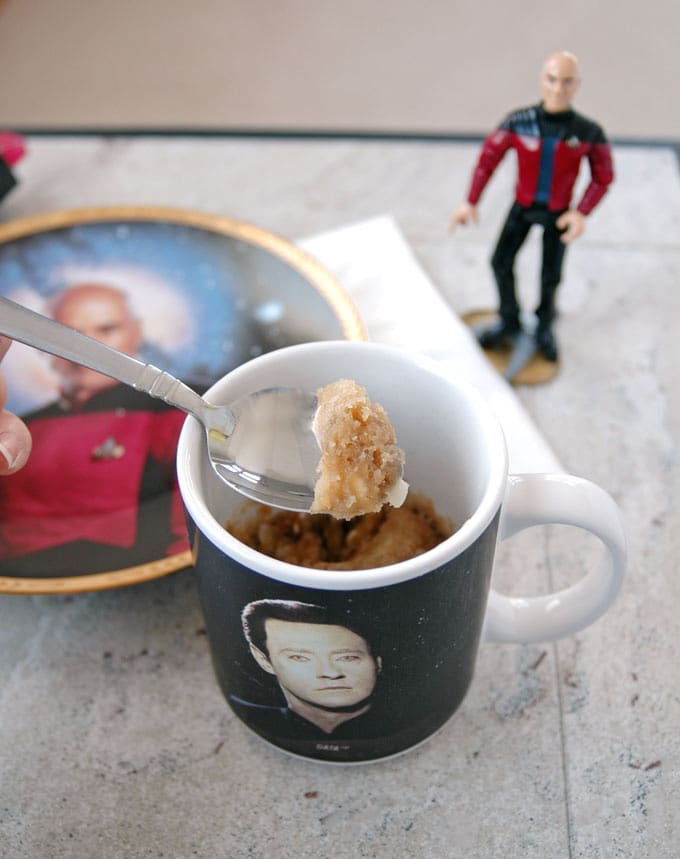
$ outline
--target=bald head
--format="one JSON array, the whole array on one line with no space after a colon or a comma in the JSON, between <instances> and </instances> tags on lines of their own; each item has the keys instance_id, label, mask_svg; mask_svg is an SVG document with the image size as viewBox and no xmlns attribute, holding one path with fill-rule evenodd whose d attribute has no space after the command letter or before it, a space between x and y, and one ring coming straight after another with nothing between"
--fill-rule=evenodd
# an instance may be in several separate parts
<instances>
[{"instance_id":1,"label":"bald head","mask_svg":"<svg viewBox=\"0 0 680 859\"><path fill-rule=\"evenodd\" d=\"M542 101L544 109L550 113L557 113L565 111L571 108L572 101L580 85L579 65L575 55L567 51L559 51L550 55L545 61L541 73L541 79Z\"/></svg>"},{"instance_id":2,"label":"bald head","mask_svg":"<svg viewBox=\"0 0 680 859\"><path fill-rule=\"evenodd\" d=\"M122 291L108 285L95 283L84 283L69 287L60 292L51 305L51 314L54 319L112 347L127 354L134 355L140 347L142 340L141 324L131 313L125 295ZM98 391L117 383L107 377L62 359L54 359L53 365L61 377L64 390L69 396L84 400Z\"/></svg>"}]
</instances>

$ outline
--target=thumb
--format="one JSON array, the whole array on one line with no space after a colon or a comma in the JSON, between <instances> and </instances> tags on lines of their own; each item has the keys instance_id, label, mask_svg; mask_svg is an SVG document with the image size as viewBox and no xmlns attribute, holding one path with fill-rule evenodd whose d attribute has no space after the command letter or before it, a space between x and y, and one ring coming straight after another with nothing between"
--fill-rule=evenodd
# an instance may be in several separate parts
<instances>
[{"instance_id":1,"label":"thumb","mask_svg":"<svg viewBox=\"0 0 680 859\"><path fill-rule=\"evenodd\" d=\"M27 462L32 446L32 440L29 430L21 420L11 413L2 411L0 415L0 475L7 475L16 472Z\"/></svg>"}]
</instances>

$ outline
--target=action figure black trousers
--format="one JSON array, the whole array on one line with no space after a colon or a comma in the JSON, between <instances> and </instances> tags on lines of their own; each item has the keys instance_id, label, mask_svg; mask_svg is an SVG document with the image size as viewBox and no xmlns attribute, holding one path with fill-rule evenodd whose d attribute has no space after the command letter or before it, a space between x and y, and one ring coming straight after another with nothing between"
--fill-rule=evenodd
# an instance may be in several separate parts
<instances>
[{"instance_id":1,"label":"action figure black trousers","mask_svg":"<svg viewBox=\"0 0 680 859\"><path fill-rule=\"evenodd\" d=\"M515 202L511 208L498 240L491 262L498 289L500 302L499 311L502 321L510 327L519 327L520 309L516 296L514 270L514 260L533 225L540 225L543 229L540 303L536 311L540 327L549 328L555 316L555 296L561 277L562 265L566 248L560 237L564 231L555 225L562 212L551 212L544 206L536 204L526 208Z\"/></svg>"}]
</instances>

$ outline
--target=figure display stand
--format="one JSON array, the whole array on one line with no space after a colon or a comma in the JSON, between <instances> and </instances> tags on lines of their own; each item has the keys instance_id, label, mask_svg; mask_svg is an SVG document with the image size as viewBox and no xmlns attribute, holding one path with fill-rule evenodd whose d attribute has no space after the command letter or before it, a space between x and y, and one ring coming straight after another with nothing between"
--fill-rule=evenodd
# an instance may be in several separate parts
<instances>
[{"instance_id":1,"label":"figure display stand","mask_svg":"<svg viewBox=\"0 0 680 859\"><path fill-rule=\"evenodd\" d=\"M477 204L487 183L509 149L514 149L517 157L517 179L514 201L507 216L491 260L499 298L498 317L492 325L477 314L467 323L473 326L478 342L509 381L533 383L549 380L557 374L559 352L553 329L556 316L555 298L562 274L563 261L568 244L583 233L586 217L601 200L613 179L611 149L600 126L572 109L572 100L580 84L577 58L569 52L561 51L548 56L541 73L542 101L536 105L514 111L485 140L473 175L467 200L455 210L451 219L451 230L478 220ZM539 226L543 232L540 299L535 312L535 325L527 326L516 296L514 269L515 258L533 226ZM583 158L589 162L591 180L577 206L571 208L571 198Z\"/></svg>"},{"instance_id":2,"label":"figure display stand","mask_svg":"<svg viewBox=\"0 0 680 859\"><path fill-rule=\"evenodd\" d=\"M0 201L16 186L17 181L11 169L23 156L26 151L24 142L20 135L10 132L4 132L0 131Z\"/></svg>"},{"instance_id":3,"label":"figure display stand","mask_svg":"<svg viewBox=\"0 0 680 859\"><path fill-rule=\"evenodd\" d=\"M531 321L523 323L521 330L509 340L509 345L505 348L484 349L485 353L492 366L511 384L524 385L544 384L550 381L558 374L559 361L549 361L538 351ZM500 321L498 314L490 310L474 310L463 314L460 319L470 328L478 341L483 332L495 328Z\"/></svg>"}]
</instances>

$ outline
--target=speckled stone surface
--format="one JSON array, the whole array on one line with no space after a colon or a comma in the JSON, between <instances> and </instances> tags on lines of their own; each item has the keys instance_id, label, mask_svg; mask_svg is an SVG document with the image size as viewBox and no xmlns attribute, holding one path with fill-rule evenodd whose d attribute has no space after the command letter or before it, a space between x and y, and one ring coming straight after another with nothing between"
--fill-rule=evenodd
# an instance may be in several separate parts
<instances>
[{"instance_id":1,"label":"speckled stone surface","mask_svg":"<svg viewBox=\"0 0 680 859\"><path fill-rule=\"evenodd\" d=\"M215 684L191 571L117 591L71 596L0 596L0 856L23 857L339 857L537 857L673 859L680 843L680 580L677 575L680 411L677 392L680 253L680 173L672 150L626 146L615 151L617 182L568 256L557 331L564 356L559 374L551 384L516 392L566 469L597 481L610 491L623 509L631 560L623 592L611 611L587 631L554 645L524 647L485 645L481 650L475 680L462 708L439 734L419 749L392 761L355 768L329 767L287 757L253 738L230 713ZM35 138L19 173L22 184L2 203L2 221L60 208L123 204L170 205L229 215L295 239L384 213L393 215L424 268L456 313L496 303L486 259L511 195L511 164L495 177L482 204L480 227L447 236L449 214L465 191L476 148L473 144L168 138L109 139ZM587 539L550 527L521 535L499 548L495 586L506 592L536 593L569 584L598 553ZM536 254L531 241L518 262L524 299L533 304Z\"/></svg>"}]
</instances>

